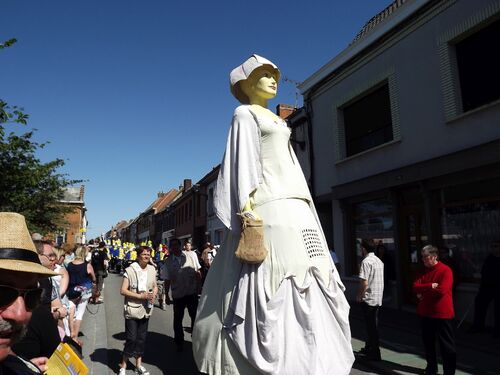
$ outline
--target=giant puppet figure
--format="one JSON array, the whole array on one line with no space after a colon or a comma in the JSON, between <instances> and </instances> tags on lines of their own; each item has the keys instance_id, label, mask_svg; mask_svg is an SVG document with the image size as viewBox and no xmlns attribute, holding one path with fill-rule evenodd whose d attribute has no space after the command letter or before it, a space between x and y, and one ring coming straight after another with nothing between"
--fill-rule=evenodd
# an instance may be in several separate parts
<instances>
[{"instance_id":1,"label":"giant puppet figure","mask_svg":"<svg viewBox=\"0 0 500 375\"><path fill-rule=\"evenodd\" d=\"M332 261L320 223L303 173L290 143L290 131L285 121L267 109L267 102L276 96L280 71L271 61L253 54L249 59L230 73L231 92L242 104L235 109L217 184L214 202L217 215L229 230L204 284L193 334L193 353L200 371L210 374L261 374L340 375L349 373L354 360L348 318L349 306L344 295L344 287ZM242 211L263 219L264 241L269 254L261 264L243 263L234 255L240 236Z\"/></svg>"}]
</instances>

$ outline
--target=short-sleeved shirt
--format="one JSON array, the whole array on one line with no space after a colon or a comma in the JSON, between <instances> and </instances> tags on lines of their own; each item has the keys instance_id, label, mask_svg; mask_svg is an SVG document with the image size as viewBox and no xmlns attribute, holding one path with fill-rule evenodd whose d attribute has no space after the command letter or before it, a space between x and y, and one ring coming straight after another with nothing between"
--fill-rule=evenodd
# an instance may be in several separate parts
<instances>
[{"instance_id":1,"label":"short-sleeved shirt","mask_svg":"<svg viewBox=\"0 0 500 375\"><path fill-rule=\"evenodd\" d=\"M384 286L384 264L375 254L371 252L362 260L359 274L359 278L367 281L368 286L362 299L367 304L371 306L381 306L382 302Z\"/></svg>"},{"instance_id":2,"label":"short-sleeved shirt","mask_svg":"<svg viewBox=\"0 0 500 375\"><path fill-rule=\"evenodd\" d=\"M197 272L200 268L199 262L197 260L196 255L193 251L193 256L189 254L191 252L182 251L179 257L172 254L165 260L165 265L162 270L162 278L171 282L170 286L173 299L179 298L197 293L198 285Z\"/></svg>"}]
</instances>

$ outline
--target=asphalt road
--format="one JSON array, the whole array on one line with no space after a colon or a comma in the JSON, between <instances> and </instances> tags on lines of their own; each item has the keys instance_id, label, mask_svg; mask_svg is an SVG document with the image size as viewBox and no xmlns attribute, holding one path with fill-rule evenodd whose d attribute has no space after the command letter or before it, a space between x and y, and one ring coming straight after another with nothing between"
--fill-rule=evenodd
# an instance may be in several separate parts
<instances>
[{"instance_id":1,"label":"asphalt road","mask_svg":"<svg viewBox=\"0 0 500 375\"><path fill-rule=\"evenodd\" d=\"M167 306L167 310L163 311L158 308L155 309L149 323L149 327L144 358L144 366L154 375L166 374L171 375L199 375L192 356L191 345L191 337L189 333L185 333L185 344L183 353L177 353L173 338L173 311L172 306ZM124 339L123 298L119 293L122 278L118 275L110 274L105 281L105 288L104 292L105 304L101 305L90 305L88 311L92 312L98 308L105 308L105 314L99 314L107 320L102 326L107 328L107 348L94 347L91 358L107 358L108 374L113 374L117 373L123 347ZM360 364L356 363L350 374L356 375L367 374L376 374ZM183 326L187 327L191 324L186 310ZM127 373L133 374L134 365L129 364ZM102 371L97 369L94 373Z\"/></svg>"}]
</instances>

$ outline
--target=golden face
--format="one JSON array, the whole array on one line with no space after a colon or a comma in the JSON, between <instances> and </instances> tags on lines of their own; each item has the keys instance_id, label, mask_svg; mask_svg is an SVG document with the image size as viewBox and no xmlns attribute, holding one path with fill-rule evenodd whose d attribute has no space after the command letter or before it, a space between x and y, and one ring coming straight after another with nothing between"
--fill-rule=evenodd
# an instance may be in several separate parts
<instances>
[{"instance_id":1,"label":"golden face","mask_svg":"<svg viewBox=\"0 0 500 375\"><path fill-rule=\"evenodd\" d=\"M250 98L258 98L267 100L271 99L275 97L277 93L277 78L274 71L267 67L263 66L256 69L251 73L248 79L242 82L242 88L245 94Z\"/></svg>"},{"instance_id":2,"label":"golden face","mask_svg":"<svg viewBox=\"0 0 500 375\"><path fill-rule=\"evenodd\" d=\"M267 98L267 97L272 98L277 95L277 82L276 78L271 70L264 68L258 70L256 79L255 88L255 92L260 95Z\"/></svg>"}]
</instances>

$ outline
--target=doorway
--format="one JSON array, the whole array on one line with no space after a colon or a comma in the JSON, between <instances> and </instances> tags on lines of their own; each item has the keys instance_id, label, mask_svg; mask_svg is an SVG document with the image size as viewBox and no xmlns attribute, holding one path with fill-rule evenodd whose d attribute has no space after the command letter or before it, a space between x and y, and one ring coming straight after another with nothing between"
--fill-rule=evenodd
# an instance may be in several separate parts
<instances>
[{"instance_id":1,"label":"doorway","mask_svg":"<svg viewBox=\"0 0 500 375\"><path fill-rule=\"evenodd\" d=\"M421 267L420 251L428 242L428 238L427 227L424 214L423 205L417 205L419 206L402 207L401 212L400 241L401 250L400 254L401 258L401 272L403 284L403 302L407 304L416 304L416 297L412 291L412 284L416 277L418 271Z\"/></svg>"}]
</instances>

